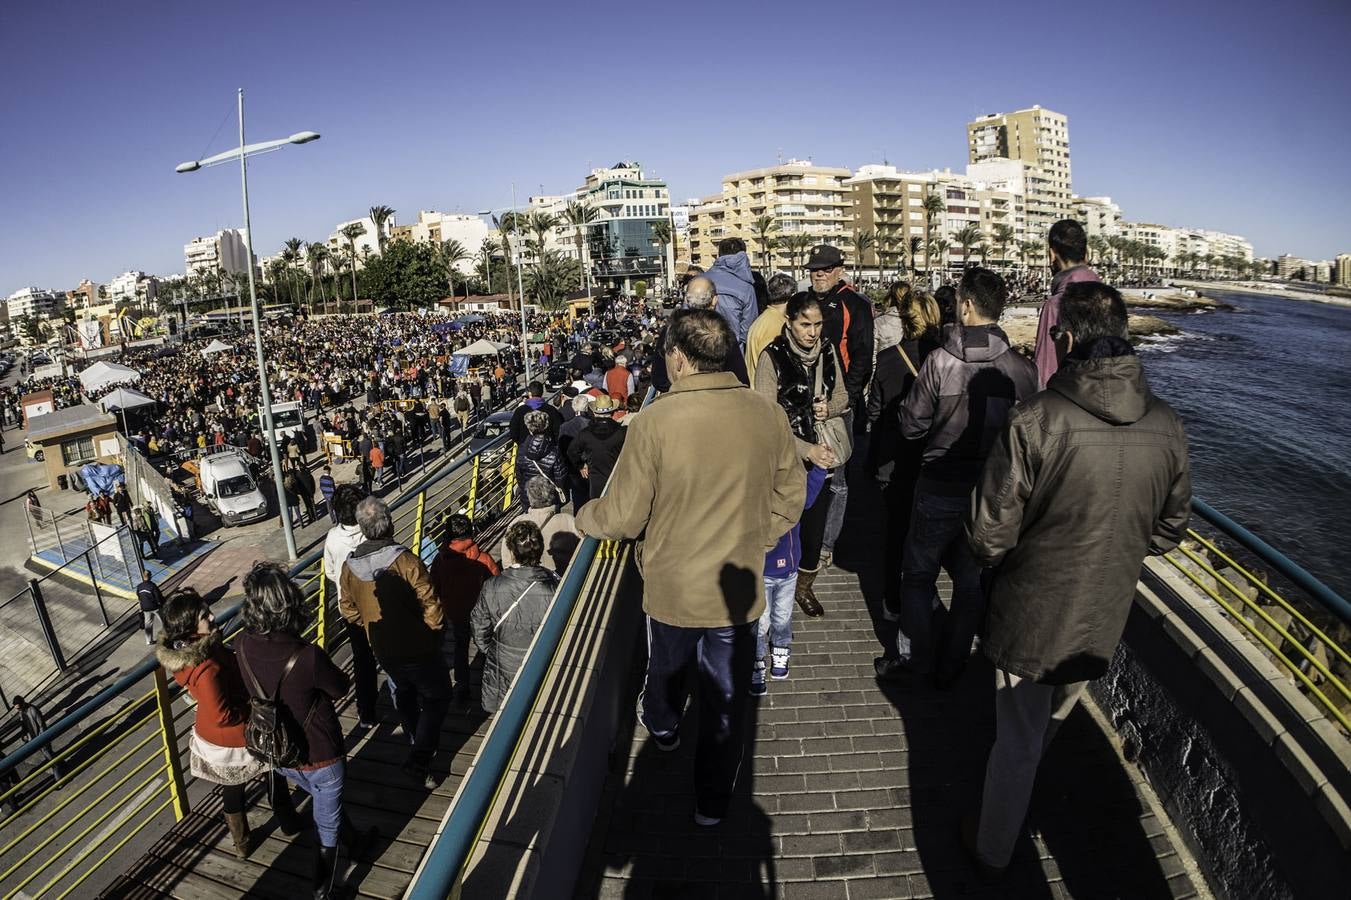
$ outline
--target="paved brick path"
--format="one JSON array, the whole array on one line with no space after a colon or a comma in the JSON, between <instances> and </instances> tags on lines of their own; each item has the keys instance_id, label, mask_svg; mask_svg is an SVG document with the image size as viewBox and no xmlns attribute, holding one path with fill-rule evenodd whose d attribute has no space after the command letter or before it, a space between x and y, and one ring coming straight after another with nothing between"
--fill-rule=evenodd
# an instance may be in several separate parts
<instances>
[{"instance_id":1,"label":"paved brick path","mask_svg":"<svg viewBox=\"0 0 1351 900\"><path fill-rule=\"evenodd\" d=\"M956 839L959 820L978 804L985 760L993 735L993 674L978 656L953 690L942 693L925 684L877 685L871 664L881 645L863 592L874 598L880 589L875 569L860 575L833 568L816 583L828 615L819 621L796 616L791 678L771 683L768 697L750 701L755 732L729 818L712 830L694 827L691 773L695 715L687 712L681 750L669 755L656 751L641 726L621 739L599 814L576 896L643 898L772 897L796 898L1019 897L1187 897L1197 890L1136 769L1124 763L1091 709L1080 707L1063 727L1043 764L1030 819L1034 839L1021 841L1011 872L1003 884L986 885L969 869Z\"/></svg>"}]
</instances>

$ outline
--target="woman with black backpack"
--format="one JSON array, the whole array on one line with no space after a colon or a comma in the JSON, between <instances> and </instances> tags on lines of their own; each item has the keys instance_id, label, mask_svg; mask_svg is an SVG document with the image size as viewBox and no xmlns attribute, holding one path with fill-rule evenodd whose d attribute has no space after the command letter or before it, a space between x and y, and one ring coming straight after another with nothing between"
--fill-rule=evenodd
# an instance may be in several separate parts
<instances>
[{"instance_id":1,"label":"woman with black backpack","mask_svg":"<svg viewBox=\"0 0 1351 900\"><path fill-rule=\"evenodd\" d=\"M310 795L319 844L314 864L314 898L327 898L336 882L339 840L353 857L367 844L375 829L359 835L343 813L342 797L345 774L344 737L334 704L347 694L349 679L324 650L302 637L309 614L301 591L281 566L273 563L258 563L244 580L245 597L241 611L243 630L236 643L239 664L251 701L250 719L245 732L250 750L271 760L277 771Z\"/></svg>"},{"instance_id":2,"label":"woman with black backpack","mask_svg":"<svg viewBox=\"0 0 1351 900\"><path fill-rule=\"evenodd\" d=\"M190 740L190 771L198 778L221 785L223 815L238 859L246 859L251 851L251 834L245 810L245 789L249 781L268 771L268 766L245 749L245 727L249 711L249 696L244 687L235 654L223 644L221 630L216 626L207 602L194 590L185 588L172 592L158 609L165 630L156 648L156 658L196 703L195 718ZM288 835L298 834L300 826L285 780L273 772L271 789L273 810L281 830Z\"/></svg>"}]
</instances>

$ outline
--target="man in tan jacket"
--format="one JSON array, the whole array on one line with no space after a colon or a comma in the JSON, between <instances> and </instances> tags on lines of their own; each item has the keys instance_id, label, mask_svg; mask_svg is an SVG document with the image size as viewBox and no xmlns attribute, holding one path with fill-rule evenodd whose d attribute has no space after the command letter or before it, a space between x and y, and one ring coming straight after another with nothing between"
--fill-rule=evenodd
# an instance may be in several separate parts
<instances>
[{"instance_id":1,"label":"man in tan jacket","mask_svg":"<svg viewBox=\"0 0 1351 900\"><path fill-rule=\"evenodd\" d=\"M725 815L741 760L744 711L755 655L755 625L765 606L761 577L765 553L797 522L804 504L805 478L785 413L778 405L748 389L723 367L735 338L725 320L712 310L686 309L673 313L665 338L665 359L673 387L632 424L604 497L584 505L576 519L583 534L610 539L635 538L646 531L643 554L649 659L640 717L661 751L677 749L685 696L684 673L697 658L700 720L695 765L696 823L715 826Z\"/></svg>"}]
</instances>

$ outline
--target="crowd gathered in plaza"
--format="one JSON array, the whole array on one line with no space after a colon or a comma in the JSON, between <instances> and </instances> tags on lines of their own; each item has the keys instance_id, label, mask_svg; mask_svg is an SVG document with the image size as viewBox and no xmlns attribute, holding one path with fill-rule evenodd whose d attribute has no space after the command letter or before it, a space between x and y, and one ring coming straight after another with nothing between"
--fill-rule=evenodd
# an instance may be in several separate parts
<instances>
[{"instance_id":1,"label":"crowd gathered in plaza","mask_svg":"<svg viewBox=\"0 0 1351 900\"><path fill-rule=\"evenodd\" d=\"M290 801L290 783L312 797L315 897L333 891L340 849L356 854L374 833L343 811L346 741L335 709L353 692L361 732L376 726L382 673L410 748L402 771L409 785L434 789L442 721L452 707L499 708L580 540L641 539L647 663L637 717L659 751L680 746L689 692L697 693L693 827L717 827L728 814L743 759L748 706L792 674L795 618L832 616L815 583L846 543L851 488L874 481L882 496L885 588L876 615L892 628L874 663L879 681L948 691L978 651L994 666L996 736L988 758L981 803L955 837L984 876L998 878L1011 861L1042 754L1087 683L1103 674L1121 636L1143 558L1175 546L1187 523L1190 491L1186 438L1178 415L1152 392L1130 340L1123 297L1089 268L1083 227L1067 219L1049 230L1050 283L971 266L945 286L897 282L875 304L848 284L842 251L826 244L811 250L806 286L787 274L753 272L743 242L726 238L713 265L683 273L683 306L663 318L637 302L619 301L601 319L569 325L544 317L530 326L548 335L541 362L566 369L558 394L533 381L509 423L521 496L499 546L485 546L475 520L448 510L431 564L396 539L390 508L367 478L319 485L332 526L324 542L324 568L336 591L353 660L351 678L319 647L301 637L309 615L300 587L276 564L259 564L245 580L241 637L228 650L203 598L184 589L160 599L159 659L198 701L192 744L193 772L223 786L226 823L241 859L252 847L242 785L265 777L280 828L290 835L303 827ZM476 386L472 409L507 399L499 383L519 372L520 357L504 350L499 374L470 379L450 372L445 335L416 315L272 324L265 334L277 394L315 409L323 428L353 440L364 466L392 432L433 440L464 412L455 400ZM147 360L139 388L157 399L160 418L143 429L147 444L256 440L257 386L226 360L193 353ZM1033 359L1014 350L998 324L1011 293L1045 290ZM425 413L385 424L348 404L364 394L419 400ZM289 710L293 736L262 735L248 712L262 700ZM487 321L453 338L520 341L509 324ZM587 339L593 329L633 322L623 347ZM952 578L950 601L936 590L941 570ZM476 649L484 661L476 692L471 667Z\"/></svg>"}]
</instances>

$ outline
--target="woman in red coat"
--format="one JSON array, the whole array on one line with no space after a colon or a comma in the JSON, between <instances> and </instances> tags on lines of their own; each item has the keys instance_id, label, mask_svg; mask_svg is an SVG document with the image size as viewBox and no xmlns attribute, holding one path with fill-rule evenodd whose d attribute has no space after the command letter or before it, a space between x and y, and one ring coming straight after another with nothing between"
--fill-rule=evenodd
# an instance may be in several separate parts
<instances>
[{"instance_id":1,"label":"woman in red coat","mask_svg":"<svg viewBox=\"0 0 1351 900\"><path fill-rule=\"evenodd\" d=\"M244 733L248 715L249 701L234 653L223 645L221 632L216 626L207 602L194 590L185 588L171 594L160 609L165 633L156 648L157 659L196 703L195 721L190 739L190 771L196 777L221 785L223 814L238 858L246 859L250 851L250 830L245 811L244 792L248 782L270 769L246 749ZM282 832L293 835L299 832L299 823L285 779L272 774L272 805Z\"/></svg>"}]
</instances>

